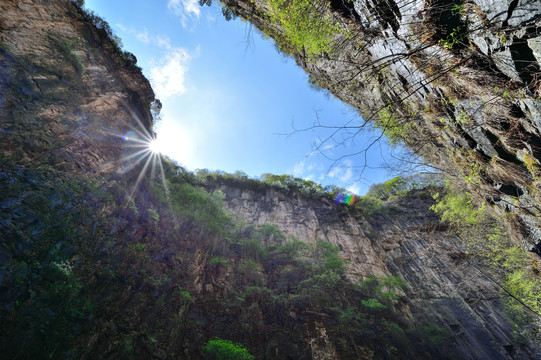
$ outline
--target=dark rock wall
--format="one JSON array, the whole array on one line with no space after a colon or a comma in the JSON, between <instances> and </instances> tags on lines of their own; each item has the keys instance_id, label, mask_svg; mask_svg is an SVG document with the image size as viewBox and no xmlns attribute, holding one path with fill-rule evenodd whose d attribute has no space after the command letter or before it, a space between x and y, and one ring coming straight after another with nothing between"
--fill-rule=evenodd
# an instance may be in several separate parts
<instances>
[{"instance_id":1,"label":"dark rock wall","mask_svg":"<svg viewBox=\"0 0 541 360\"><path fill-rule=\"evenodd\" d=\"M0 210L0 346L7 357L93 359L202 358L202 346L210 337L219 336L244 343L261 358L334 359L409 358L407 353L398 354L391 344L380 344L381 333L354 341L337 336L333 315L310 305L318 300L295 295L285 300L269 300L278 290L249 293L252 283L237 271L245 261L218 231L211 231L202 223L171 211L146 178L132 200L134 179L121 175L128 169L121 159L135 152L122 138L131 130L142 137L151 129L150 102L155 99L151 87L138 70L124 61L111 42L68 1L5 0L0 3ZM304 242L328 241L342 248L339 256L350 261L345 276L351 284L371 275L396 275L409 283L399 301L402 316L409 320L409 330L419 331L419 342L449 358L480 359L539 359L538 351L512 339L511 324L505 317L498 288L465 260L463 251L430 211L431 197L416 193L395 202L389 214L365 217L325 199L312 199L275 189L258 192L223 185L226 207L255 226L270 222ZM370 84L371 75L358 71L366 56L353 57L354 42L344 41L335 56L351 59L341 64L327 55L311 60L299 53L296 60L341 97L365 111L416 83L425 77L420 70L409 73L405 58L388 64L389 78L382 84ZM365 5L372 17L362 13L359 6L333 1L338 13L352 18L350 27L364 22L389 34L389 43L379 41L375 30L367 31L374 54L402 41L391 38L400 34L406 14L392 0ZM453 139L464 148L478 142L487 153L506 154L504 141L491 141L488 133L467 128ZM499 97L495 104L517 117L528 119L536 101L525 96L508 105ZM411 95L413 105L424 104L431 93L443 98L446 88L428 82ZM262 10L249 3L239 3L237 9L261 27L269 26ZM526 174L519 192L510 180L497 190L507 194L519 193L519 202L533 199ZM533 153L537 128L525 120L519 124L532 133L525 153ZM226 256L231 267L211 265L214 254ZM412 348L412 358L429 358L434 353ZM258 270L256 276L271 280L278 275ZM431 131L429 123L418 122L420 134ZM538 166L533 154L524 175ZM289 268L295 267L287 262L273 269ZM351 81L348 72L359 73ZM363 330L378 329L375 323ZM470 68L459 68L466 75ZM478 95L488 88L479 87Z\"/></svg>"},{"instance_id":2,"label":"dark rock wall","mask_svg":"<svg viewBox=\"0 0 541 360\"><path fill-rule=\"evenodd\" d=\"M126 148L122 138L129 130L147 138L153 126L149 105L154 99L154 94L147 79L143 77L139 69L127 66L108 38L93 25L85 21L79 10L68 1L6 0L0 4L0 114L0 148L2 152L22 159L76 171L113 173L120 170L120 157L133 153L134 149Z\"/></svg>"},{"instance_id":3,"label":"dark rock wall","mask_svg":"<svg viewBox=\"0 0 541 360\"><path fill-rule=\"evenodd\" d=\"M340 256L349 261L345 275L351 282L356 283L371 275L382 276L397 275L409 284L403 296L402 311L409 317L412 324L418 324L419 330L428 324L445 330L444 340L440 345L446 348L449 353L459 359L536 359L541 356L537 349L520 346L512 336L514 323L508 319L499 287L482 273L474 264L469 263L459 239L440 223L438 217L428 208L435 202L427 192L414 192L391 203L389 212L385 214L364 216L354 211L348 211L346 205L338 205L328 200L317 200L273 190L262 192L221 185L220 189L226 194L225 208L249 223L257 226L267 223L275 224L289 236L296 236L304 242L328 241L341 248Z\"/></svg>"}]
</instances>

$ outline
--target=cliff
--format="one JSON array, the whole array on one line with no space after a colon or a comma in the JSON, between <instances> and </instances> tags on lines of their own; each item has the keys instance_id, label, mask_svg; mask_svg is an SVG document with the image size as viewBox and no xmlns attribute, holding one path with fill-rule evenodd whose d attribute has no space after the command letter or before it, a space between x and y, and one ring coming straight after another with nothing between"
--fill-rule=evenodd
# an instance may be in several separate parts
<instances>
[{"instance_id":1,"label":"cliff","mask_svg":"<svg viewBox=\"0 0 541 360\"><path fill-rule=\"evenodd\" d=\"M68 1L8 0L0 3L0 138L0 348L5 358L128 359L204 359L206 343L215 336L241 343L259 359L535 359L541 356L526 334L529 323L507 310L510 299L483 272L483 267L471 262L455 235L429 209L433 202L429 189L416 190L386 201L386 212L374 212L335 203L328 193L313 195L252 179L190 174L164 158L144 152L144 143L151 135L152 111L157 109L151 87L135 65L134 57L119 50L105 23Z\"/></svg>"},{"instance_id":2,"label":"cliff","mask_svg":"<svg viewBox=\"0 0 541 360\"><path fill-rule=\"evenodd\" d=\"M25 161L51 165L62 169L95 173L110 173L118 171L121 157L136 152L123 144L123 138L129 130L141 137L149 137L152 127L152 118L148 104L154 100L154 93L148 81L137 67L129 65L105 31L92 24L77 7L62 1L15 1L3 1L0 5L0 102L1 136L0 149L4 155L9 155Z\"/></svg>"},{"instance_id":3,"label":"cliff","mask_svg":"<svg viewBox=\"0 0 541 360\"><path fill-rule=\"evenodd\" d=\"M371 275L386 276L393 275L398 276L407 282L408 286L401 300L401 310L412 323L429 324L444 329L451 342L444 345L454 350L452 356L462 359L494 359L510 357L536 358L540 354L522 352L509 334L513 332L508 326L499 286L468 260L461 242L428 208L435 202L427 191L414 191L391 202L389 211L385 214L366 216L357 211L348 211L347 207L337 205L330 199L316 200L274 189L262 192L224 185L218 188L225 193L224 207L253 225L274 224L288 236L296 236L302 241L313 244L319 241L327 241L339 247L341 257L348 262L345 274L349 281L356 283Z\"/></svg>"},{"instance_id":4,"label":"cliff","mask_svg":"<svg viewBox=\"0 0 541 360\"><path fill-rule=\"evenodd\" d=\"M303 18L291 9L304 6L302 1L293 1L288 9L283 1L263 1L223 0L224 7L247 20L276 41L280 49L290 55L311 77L310 82L328 90L336 97L356 108L365 120L374 124L393 144L402 143L411 150L413 159L418 156L447 175L457 187L474 194L478 203L488 203L493 214L509 224L512 234L527 250L538 253L541 242L540 217L541 106L539 81L541 52L541 39L539 35L541 4L536 0L400 1L317 1L303 10L305 19L328 31L299 27Z\"/></svg>"}]
</instances>

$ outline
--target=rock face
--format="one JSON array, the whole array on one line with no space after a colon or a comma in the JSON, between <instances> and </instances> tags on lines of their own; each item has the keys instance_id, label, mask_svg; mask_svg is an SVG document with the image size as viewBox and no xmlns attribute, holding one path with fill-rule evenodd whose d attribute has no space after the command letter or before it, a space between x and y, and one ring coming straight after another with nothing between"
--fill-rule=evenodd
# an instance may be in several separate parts
<instances>
[{"instance_id":1,"label":"rock face","mask_svg":"<svg viewBox=\"0 0 541 360\"><path fill-rule=\"evenodd\" d=\"M76 171L113 173L119 170L121 158L135 152L133 148L126 147L123 138L130 130L140 138L148 137L152 126L152 119L148 104L154 100L154 93L148 81L136 67L127 65L104 32L98 29L84 18L80 10L68 1L6 0L0 6L0 151L27 161L37 160L41 163Z\"/></svg>"},{"instance_id":2,"label":"rock face","mask_svg":"<svg viewBox=\"0 0 541 360\"><path fill-rule=\"evenodd\" d=\"M133 58L119 51L107 35L106 29L67 0L3 0L0 4L0 308L0 349L6 358L127 359L202 359L204 343L215 336L242 342L260 359L424 359L432 357L469 359L540 359L539 350L513 338L512 322L506 318L499 289L468 261L455 238L428 209L433 200L419 191L394 201L388 213L366 216L324 198L312 198L260 184L257 191L225 182L215 186L225 192L225 207L256 228L269 223L308 244L327 241L340 248L339 256L349 261L343 277L322 267L316 255L299 258L290 247L266 247L273 240L248 227L237 232L214 198L198 186L197 178L164 161L171 198L158 182L143 177L137 194L130 190L136 181L128 169L143 170L130 139L147 137L152 124L151 106L154 96L149 84L133 64ZM397 277L409 284L381 311L382 291L354 285L372 275ZM335 60L323 57L309 60L299 54L297 59L316 73L339 76ZM377 25L397 37L401 27L383 9L393 1L375 5ZM358 21L374 21L372 16L361 17L358 3L350 11ZM254 9L254 21L265 18ZM536 159L526 163L531 169L536 169ZM528 199L527 188L517 201ZM516 102L536 102L526 97ZM534 230L537 219L529 222ZM524 154L536 148L533 143ZM535 45L534 36L527 43Z\"/></svg>"},{"instance_id":3,"label":"rock face","mask_svg":"<svg viewBox=\"0 0 541 360\"><path fill-rule=\"evenodd\" d=\"M371 275L383 276L397 275L408 283L402 310L409 315L413 323L429 323L446 330L451 342L447 344L462 359L535 359L541 356L538 350L518 347L512 336L512 327L505 314L498 285L485 276L475 264L469 263L459 240L442 225L436 215L428 209L434 201L427 193L415 192L395 202L388 214L365 217L361 214L348 211L345 205L338 205L326 199L316 200L271 189L266 192L245 190L229 186L220 186L220 190L226 194L224 207L253 225L276 224L286 235L298 237L303 242L328 241L340 247L340 256L349 261L346 274L351 282L356 283Z\"/></svg>"},{"instance_id":4,"label":"rock face","mask_svg":"<svg viewBox=\"0 0 541 360\"><path fill-rule=\"evenodd\" d=\"M407 1L337 0L319 8L347 30L347 35L336 35L332 52L309 56L303 51L290 53L318 85L329 90L332 94L359 110L365 120L376 122L391 139L401 141L415 153L444 172L461 188L466 188L481 201L494 205L492 213L506 219L513 229L512 233L529 251L538 252L541 243L540 202L541 150L540 49L541 3L535 0ZM279 43L284 44L284 30L269 17L269 5L264 1L225 0L235 13L248 20Z\"/></svg>"}]
</instances>

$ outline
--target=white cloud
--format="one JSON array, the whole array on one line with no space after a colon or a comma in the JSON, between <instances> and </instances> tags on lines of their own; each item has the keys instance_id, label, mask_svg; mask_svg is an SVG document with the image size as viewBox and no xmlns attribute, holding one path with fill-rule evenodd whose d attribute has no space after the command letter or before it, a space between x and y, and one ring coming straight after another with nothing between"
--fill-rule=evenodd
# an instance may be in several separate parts
<instances>
[{"instance_id":1,"label":"white cloud","mask_svg":"<svg viewBox=\"0 0 541 360\"><path fill-rule=\"evenodd\" d=\"M359 184L358 183L354 183L354 184L347 188L347 190L354 194L359 194L361 189Z\"/></svg>"},{"instance_id":2,"label":"white cloud","mask_svg":"<svg viewBox=\"0 0 541 360\"><path fill-rule=\"evenodd\" d=\"M170 50L174 47L171 46L171 42L169 38L158 35L159 36L155 36L153 40L156 45L161 48Z\"/></svg>"},{"instance_id":3,"label":"white cloud","mask_svg":"<svg viewBox=\"0 0 541 360\"><path fill-rule=\"evenodd\" d=\"M124 32L135 36L138 41L156 46L167 51L163 57L150 69L150 76L154 91L156 92L157 96L163 99L175 95L180 95L184 94L186 90L185 83L185 75L188 69L188 64L191 59L193 54L182 48L172 46L170 38L159 35L151 35L147 29L139 30L133 27L129 27L117 23L117 27ZM196 49L194 53L196 56L200 49Z\"/></svg>"},{"instance_id":4,"label":"white cloud","mask_svg":"<svg viewBox=\"0 0 541 360\"><path fill-rule=\"evenodd\" d=\"M338 166L334 166L328 173L327 176L331 178L333 178L337 177L342 170L342 167Z\"/></svg>"},{"instance_id":5,"label":"white cloud","mask_svg":"<svg viewBox=\"0 0 541 360\"><path fill-rule=\"evenodd\" d=\"M334 167L328 172L327 176L331 178L336 178L340 180L340 182L345 183L351 180L354 174L352 168L353 164L351 160L344 160L341 164Z\"/></svg>"},{"instance_id":6,"label":"white cloud","mask_svg":"<svg viewBox=\"0 0 541 360\"><path fill-rule=\"evenodd\" d=\"M144 43L150 43L151 39L150 35L147 29L145 28L141 31L138 30L133 27L128 27L124 25L119 23L120 24L116 24L116 25L121 31L135 36L137 40L138 40Z\"/></svg>"},{"instance_id":7,"label":"white cloud","mask_svg":"<svg viewBox=\"0 0 541 360\"><path fill-rule=\"evenodd\" d=\"M159 62L159 65L155 66L150 69L150 76L153 87L158 97L165 98L175 95L181 95L185 93L186 89L184 84L185 78L185 74L188 69L188 64L191 58L190 54L185 50L181 48L171 49Z\"/></svg>"},{"instance_id":8,"label":"white cloud","mask_svg":"<svg viewBox=\"0 0 541 360\"><path fill-rule=\"evenodd\" d=\"M303 160L295 164L293 170L293 175L296 176L300 176L304 173L305 169L306 159Z\"/></svg>"},{"instance_id":9,"label":"white cloud","mask_svg":"<svg viewBox=\"0 0 541 360\"><path fill-rule=\"evenodd\" d=\"M115 25L122 31L125 32L131 32L131 29L128 28L122 24L119 23Z\"/></svg>"},{"instance_id":10,"label":"white cloud","mask_svg":"<svg viewBox=\"0 0 541 360\"><path fill-rule=\"evenodd\" d=\"M150 43L151 39L147 29L146 28L141 32L136 33L136 39L144 43Z\"/></svg>"},{"instance_id":11,"label":"white cloud","mask_svg":"<svg viewBox=\"0 0 541 360\"><path fill-rule=\"evenodd\" d=\"M189 21L195 21L199 19L200 13L200 7L197 0L169 0L167 5L169 9L173 11L174 14L180 17L181 23L183 27L187 27Z\"/></svg>"},{"instance_id":12,"label":"white cloud","mask_svg":"<svg viewBox=\"0 0 541 360\"><path fill-rule=\"evenodd\" d=\"M342 169L345 170L342 176L339 177L340 181L344 183L348 182L353 176L352 163L350 160L346 160L343 162L343 166Z\"/></svg>"}]
</instances>

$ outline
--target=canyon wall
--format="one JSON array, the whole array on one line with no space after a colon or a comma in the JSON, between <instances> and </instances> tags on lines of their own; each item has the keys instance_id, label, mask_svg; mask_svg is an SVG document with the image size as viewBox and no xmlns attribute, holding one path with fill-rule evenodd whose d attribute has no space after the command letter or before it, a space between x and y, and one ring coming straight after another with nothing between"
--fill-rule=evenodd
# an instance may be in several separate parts
<instances>
[{"instance_id":1,"label":"canyon wall","mask_svg":"<svg viewBox=\"0 0 541 360\"><path fill-rule=\"evenodd\" d=\"M334 35L328 52L310 54L306 48L300 50L291 45L282 24L271 15L271 7L267 1L224 0L224 5L269 36L311 76L310 82L327 90L335 96L359 111L363 119L376 125L392 142L403 144L412 151L412 161L418 156L447 175L457 186L474 194L478 203L487 202L493 214L509 224L512 234L527 250L538 253L541 242L540 204L541 148L541 103L540 82L541 41L540 30L541 3L535 0L477 1L404 1L386 0L330 1L328 6L316 1L320 19L331 19L341 30Z\"/></svg>"},{"instance_id":2,"label":"canyon wall","mask_svg":"<svg viewBox=\"0 0 541 360\"><path fill-rule=\"evenodd\" d=\"M365 277L395 275L405 280L408 286L401 299L401 310L409 316L412 323L430 323L446 329L453 345L445 344L456 351L455 355L462 359L538 358L541 354L535 349L520 349L511 335L513 326L505 312L500 288L473 263L469 262L461 242L438 218L429 208L435 202L427 191L415 191L390 203L388 211L383 214L365 215L344 205L334 203L331 199L314 200L296 193L289 193L272 189L265 191L252 191L238 187L222 185L218 187L225 195L224 207L249 224L260 226L266 223L275 224L286 234L310 244L320 241L327 241L339 247L341 257L348 261L346 276L352 283L360 283Z\"/></svg>"},{"instance_id":3,"label":"canyon wall","mask_svg":"<svg viewBox=\"0 0 541 360\"><path fill-rule=\"evenodd\" d=\"M127 359L204 359L204 346L210 338L219 337L241 343L260 359L425 359L429 357L475 359L539 359L538 349L516 334L517 323L502 306L509 299L471 263L454 235L428 208L434 202L427 192L415 191L389 202L387 212L371 214L336 204L326 196L311 197L248 179L232 186L225 181L211 186L162 157L164 181L145 175L144 157L137 154L138 141L151 136L153 91L130 55L121 51L107 32L107 26L67 0L5 0L0 3L0 263L0 348L6 358ZM260 229L271 223L290 240L280 242ZM229 214L222 212L220 195L211 193L221 188ZM322 242L330 255L317 254L313 248ZM346 264L332 257L335 249ZM518 202L530 196L524 191ZM308 245L298 246L293 237Z\"/></svg>"},{"instance_id":4,"label":"canyon wall","mask_svg":"<svg viewBox=\"0 0 541 360\"><path fill-rule=\"evenodd\" d=\"M130 131L142 140L149 137L152 129L152 118L148 104L154 100L154 94L149 82L137 67L127 63L106 33L87 20L79 9L68 1L7 0L0 3L0 139L0 149L3 154L13 156L28 162L35 162L74 171L112 174L129 165L129 160L122 164L121 159L135 153L138 149L130 148L122 138Z\"/></svg>"}]
</instances>

